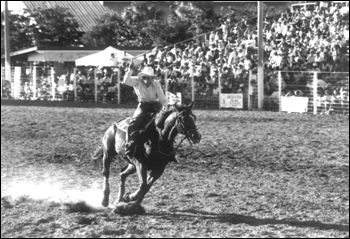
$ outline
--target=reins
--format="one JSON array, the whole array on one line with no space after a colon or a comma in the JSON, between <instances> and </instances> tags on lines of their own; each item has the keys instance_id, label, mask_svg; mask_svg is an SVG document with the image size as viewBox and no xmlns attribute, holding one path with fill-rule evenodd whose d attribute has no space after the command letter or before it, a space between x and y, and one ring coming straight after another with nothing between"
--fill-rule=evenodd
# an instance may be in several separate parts
<instances>
[{"instance_id":1,"label":"reins","mask_svg":"<svg viewBox=\"0 0 350 239\"><path fill-rule=\"evenodd\" d=\"M177 112L177 117L176 122L174 126L175 127L181 125L182 128L184 133L184 137L180 140L179 144L169 153L164 153L161 151L160 144L160 140L158 137L158 147L159 153L165 156L170 156L175 154L175 152L186 138L192 146L192 151L188 154L184 156L187 156L193 153L193 145L191 141L191 137L192 138L188 132L188 131L185 130L184 123L182 120L181 115L181 113Z\"/></svg>"}]
</instances>

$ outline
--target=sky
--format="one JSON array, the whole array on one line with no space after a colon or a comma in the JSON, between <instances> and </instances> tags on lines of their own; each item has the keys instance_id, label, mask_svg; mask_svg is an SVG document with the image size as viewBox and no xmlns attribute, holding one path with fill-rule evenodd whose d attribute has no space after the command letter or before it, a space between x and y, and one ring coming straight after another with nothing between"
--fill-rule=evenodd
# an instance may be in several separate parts
<instances>
[{"instance_id":1,"label":"sky","mask_svg":"<svg viewBox=\"0 0 350 239\"><path fill-rule=\"evenodd\" d=\"M26 7L25 6L23 2L21 1L8 1L8 9L14 11L15 13L19 13L16 11L21 11L21 10ZM1 1L1 13L5 8L5 1ZM98 1L102 4L104 2L102 1Z\"/></svg>"},{"instance_id":2,"label":"sky","mask_svg":"<svg viewBox=\"0 0 350 239\"><path fill-rule=\"evenodd\" d=\"M23 9L25 7L22 1L8 1L8 9L10 10L17 11ZM1 1L1 10L2 12L5 8L5 1Z\"/></svg>"},{"instance_id":3,"label":"sky","mask_svg":"<svg viewBox=\"0 0 350 239\"><path fill-rule=\"evenodd\" d=\"M23 9L25 6L22 1L8 1L8 6L9 10L12 10L17 11ZM5 8L5 1L1 1L1 10L2 12ZM103 1L98 1L102 4Z\"/></svg>"}]
</instances>

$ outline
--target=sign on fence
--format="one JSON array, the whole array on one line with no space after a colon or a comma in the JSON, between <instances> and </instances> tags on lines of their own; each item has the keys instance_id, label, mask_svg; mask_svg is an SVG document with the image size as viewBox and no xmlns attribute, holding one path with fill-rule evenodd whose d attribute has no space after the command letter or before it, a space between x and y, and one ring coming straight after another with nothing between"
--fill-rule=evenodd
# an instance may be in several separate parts
<instances>
[{"instance_id":1,"label":"sign on fence","mask_svg":"<svg viewBox=\"0 0 350 239\"><path fill-rule=\"evenodd\" d=\"M281 99L281 111L285 111L289 113L292 112L303 113L307 112L308 108L308 97L295 97L297 96L286 97L282 96Z\"/></svg>"},{"instance_id":2,"label":"sign on fence","mask_svg":"<svg viewBox=\"0 0 350 239\"><path fill-rule=\"evenodd\" d=\"M181 92L177 92L176 95L172 93L168 92L167 91L167 96L166 94L167 100L169 105L172 105L176 103L178 104L182 104L182 97Z\"/></svg>"},{"instance_id":3,"label":"sign on fence","mask_svg":"<svg viewBox=\"0 0 350 239\"><path fill-rule=\"evenodd\" d=\"M220 101L220 107L225 108L232 108L243 109L243 94L221 94Z\"/></svg>"}]
</instances>

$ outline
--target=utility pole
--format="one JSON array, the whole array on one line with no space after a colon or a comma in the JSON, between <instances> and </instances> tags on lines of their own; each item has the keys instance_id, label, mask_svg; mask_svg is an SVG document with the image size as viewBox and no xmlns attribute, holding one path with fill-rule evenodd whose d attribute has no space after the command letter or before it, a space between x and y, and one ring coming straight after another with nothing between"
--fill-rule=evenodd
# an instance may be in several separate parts
<instances>
[{"instance_id":1,"label":"utility pole","mask_svg":"<svg viewBox=\"0 0 350 239\"><path fill-rule=\"evenodd\" d=\"M8 1L5 1L4 23L5 27L4 35L5 35L4 43L5 51L5 79L11 82L11 67L10 56L10 52L9 29L9 20L8 5ZM3 81L1 78L1 99L2 97L2 89Z\"/></svg>"},{"instance_id":2,"label":"utility pole","mask_svg":"<svg viewBox=\"0 0 350 239\"><path fill-rule=\"evenodd\" d=\"M263 53L264 49L263 40L263 1L258 1L258 72L257 76L258 84L258 108L261 109L263 108L264 96L264 58Z\"/></svg>"}]
</instances>

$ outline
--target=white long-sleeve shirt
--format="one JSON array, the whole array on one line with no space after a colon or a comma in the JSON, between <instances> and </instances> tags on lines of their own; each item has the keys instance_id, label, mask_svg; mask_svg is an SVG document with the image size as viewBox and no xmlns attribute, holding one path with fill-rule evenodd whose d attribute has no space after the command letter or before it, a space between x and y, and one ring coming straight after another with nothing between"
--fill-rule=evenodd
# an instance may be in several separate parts
<instances>
[{"instance_id":1,"label":"white long-sleeve shirt","mask_svg":"<svg viewBox=\"0 0 350 239\"><path fill-rule=\"evenodd\" d=\"M166 98L159 82L155 80L152 83L148 88L143 81L136 76L131 76L132 72L130 71L129 71L125 73L124 79L124 83L127 85L134 87L135 92L138 98L139 103L140 102L146 102L157 101L159 100L163 107L167 107L167 100Z\"/></svg>"}]
</instances>

